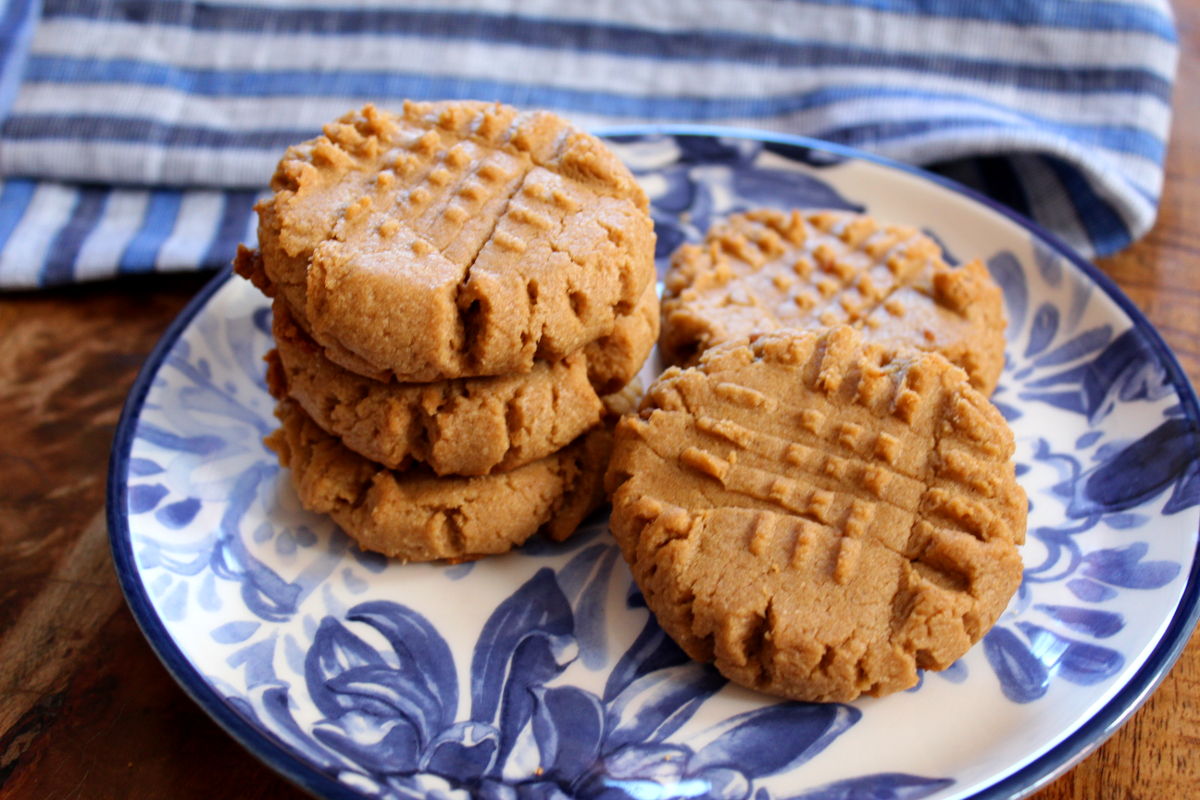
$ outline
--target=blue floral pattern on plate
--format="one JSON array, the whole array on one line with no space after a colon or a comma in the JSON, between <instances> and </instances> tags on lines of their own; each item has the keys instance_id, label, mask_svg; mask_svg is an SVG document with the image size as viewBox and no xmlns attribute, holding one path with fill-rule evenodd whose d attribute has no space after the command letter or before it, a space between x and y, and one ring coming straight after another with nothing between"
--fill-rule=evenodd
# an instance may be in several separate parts
<instances>
[{"instance_id":1,"label":"blue floral pattern on plate","mask_svg":"<svg viewBox=\"0 0 1200 800\"><path fill-rule=\"evenodd\" d=\"M267 761L319 793L348 797L619 798L948 798L985 794L1005 780L1029 782L1069 762L1053 754L1129 684L1170 663L1163 630L1192 613L1200 478L1196 401L1153 333L1047 240L924 176L804 142L647 133L611 140L652 196L661 263L679 242L697 240L715 217L762 205L859 209L926 228L957 255L980 254L1002 287L1010 320L1006 372L994 398L1018 437L1018 473L1031 501L1024 585L996 627L962 661L907 693L848 705L782 703L727 684L712 668L690 662L650 618L599 516L564 545L533 542L515 554L457 567L394 564L360 550L328 521L304 512L261 439L274 426L259 357L270 347L267 303L244 282L222 278L170 335L131 399L115 449L110 510L116 559L130 603L168 664L209 710Z\"/></svg>"}]
</instances>

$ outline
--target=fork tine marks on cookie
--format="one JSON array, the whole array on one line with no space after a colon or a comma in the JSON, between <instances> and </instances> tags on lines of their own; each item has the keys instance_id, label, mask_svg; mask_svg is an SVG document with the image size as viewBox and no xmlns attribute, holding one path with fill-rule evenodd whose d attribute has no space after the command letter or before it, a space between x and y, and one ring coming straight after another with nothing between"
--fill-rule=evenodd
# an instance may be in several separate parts
<instances>
[{"instance_id":1,"label":"fork tine marks on cookie","mask_svg":"<svg viewBox=\"0 0 1200 800\"><path fill-rule=\"evenodd\" d=\"M881 225L871 218L842 211L784 212L773 209L758 209L730 216L710 228L702 245L684 245L673 255L665 281L662 350L672 363L693 363L700 350L766 330L788 327L810 330L851 323L880 341L897 340L919 349L938 351L969 371L972 381L987 394L993 390L1002 367L1004 322L1000 290L977 262L958 268L947 265L936 242L908 226ZM761 314L742 314L738 306L760 307Z\"/></svg>"},{"instance_id":2,"label":"fork tine marks on cookie","mask_svg":"<svg viewBox=\"0 0 1200 800\"><path fill-rule=\"evenodd\" d=\"M723 675L751 687L802 700L850 700L862 693L885 694L915 683L918 668L942 668L952 662L994 622L1021 579L1017 548L1025 527L1009 448L1002 444L989 452L973 439L1012 440L1006 425L956 367L937 354L866 344L854 329L819 332L781 331L711 348L694 367L670 369L649 389L639 417L619 426L608 481L614 505L611 526L649 605L663 627L692 657L711 658ZM669 540L655 509L688 518L687 533Z\"/></svg>"}]
</instances>

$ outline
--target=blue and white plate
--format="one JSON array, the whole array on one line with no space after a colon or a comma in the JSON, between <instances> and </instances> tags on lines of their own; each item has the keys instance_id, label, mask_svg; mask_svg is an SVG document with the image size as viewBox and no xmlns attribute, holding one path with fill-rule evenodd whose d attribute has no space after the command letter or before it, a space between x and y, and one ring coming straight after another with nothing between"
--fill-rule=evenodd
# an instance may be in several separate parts
<instances>
[{"instance_id":1,"label":"blue and white plate","mask_svg":"<svg viewBox=\"0 0 1200 800\"><path fill-rule=\"evenodd\" d=\"M1024 584L995 628L962 660L908 692L846 704L787 704L728 684L712 668L689 662L650 619L600 515L563 546L534 541L517 553L459 566L404 565L360 552L329 520L305 512L262 440L274 425L261 359L270 345L267 302L248 283L222 274L181 314L144 368L121 419L111 464L109 518L114 556L128 603L166 666L201 706L260 759L318 795L333 797L631 798L1000 798L1028 793L1094 748L1146 698L1181 650L1197 618L1200 442L1196 396L1157 332L1107 279L1050 237L1004 210L930 175L819 142L713 129L638 129L609 138L653 198L662 256L684 240L696 240L715 217L760 205L852 208L927 229L956 257L982 257L1003 289L1009 318L1007 368L994 399L1016 431L1018 474L1031 502Z\"/></svg>"}]
</instances>

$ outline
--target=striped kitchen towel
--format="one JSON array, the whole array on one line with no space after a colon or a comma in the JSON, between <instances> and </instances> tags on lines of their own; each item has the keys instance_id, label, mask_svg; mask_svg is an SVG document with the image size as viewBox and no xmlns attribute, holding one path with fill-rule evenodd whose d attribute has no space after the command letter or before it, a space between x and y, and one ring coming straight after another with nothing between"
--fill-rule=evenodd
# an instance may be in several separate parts
<instances>
[{"instance_id":1,"label":"striped kitchen towel","mask_svg":"<svg viewBox=\"0 0 1200 800\"><path fill-rule=\"evenodd\" d=\"M218 267L227 262L236 243L254 237L251 209L284 145L315 135L322 123L367 101L393 107L403 98L475 98L556 109L588 127L649 121L725 124L816 136L933 168L980 189L1050 228L1087 255L1115 252L1149 230L1161 190L1178 43L1167 0L458 0L350 5L310 0L0 0L0 287L35 287L122 274Z\"/></svg>"}]
</instances>

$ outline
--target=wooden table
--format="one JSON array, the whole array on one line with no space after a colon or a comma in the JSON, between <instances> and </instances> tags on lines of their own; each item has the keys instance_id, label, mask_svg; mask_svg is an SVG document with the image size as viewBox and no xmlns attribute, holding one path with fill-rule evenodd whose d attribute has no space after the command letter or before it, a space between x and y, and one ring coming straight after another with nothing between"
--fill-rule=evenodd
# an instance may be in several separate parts
<instances>
[{"instance_id":1,"label":"wooden table","mask_svg":"<svg viewBox=\"0 0 1200 800\"><path fill-rule=\"evenodd\" d=\"M14 800L81 798L295 798L305 796L241 749L181 691L155 657L121 598L108 554L103 512L108 451L121 406L140 365L167 325L208 277L148 278L0 298L0 416L4 430L0 453L0 796ZM1200 89L1200 6L1177 4L1184 47L1164 200L1158 224L1148 239L1100 265L1141 307L1175 350L1194 385L1200 380ZM1114 737L1074 769L1035 795L1038 800L1102 800L1108 798L1179 798L1200 796L1200 642L1196 636L1153 697Z\"/></svg>"}]
</instances>

